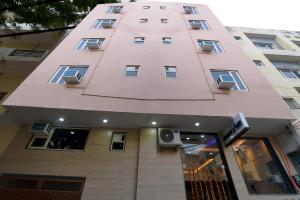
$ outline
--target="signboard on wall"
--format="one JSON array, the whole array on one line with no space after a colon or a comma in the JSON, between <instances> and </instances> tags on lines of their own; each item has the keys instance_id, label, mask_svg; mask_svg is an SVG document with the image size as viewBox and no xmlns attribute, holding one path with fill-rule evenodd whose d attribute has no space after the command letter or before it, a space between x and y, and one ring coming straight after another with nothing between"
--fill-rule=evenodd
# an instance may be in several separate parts
<instances>
[{"instance_id":1,"label":"signboard on wall","mask_svg":"<svg viewBox=\"0 0 300 200\"><path fill-rule=\"evenodd\" d=\"M243 113L239 112L233 119L229 126L223 131L223 138L224 142L227 147L237 140L239 138L249 130L249 125Z\"/></svg>"}]
</instances>

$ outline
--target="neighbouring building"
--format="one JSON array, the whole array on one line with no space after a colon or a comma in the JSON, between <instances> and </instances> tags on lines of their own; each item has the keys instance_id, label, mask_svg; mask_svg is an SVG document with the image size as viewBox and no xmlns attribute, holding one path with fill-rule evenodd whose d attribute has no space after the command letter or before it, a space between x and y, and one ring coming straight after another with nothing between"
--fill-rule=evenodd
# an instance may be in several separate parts
<instances>
[{"instance_id":1,"label":"neighbouring building","mask_svg":"<svg viewBox=\"0 0 300 200\"><path fill-rule=\"evenodd\" d=\"M274 88L283 99L294 115L298 119L290 127L290 131L287 133L282 133L278 136L278 140L285 153L295 167L298 173L300 173L300 132L299 128L300 110L300 51L300 32L298 31L274 30L260 29L236 27L227 27L237 41L243 48L248 55L253 61L262 73L270 82Z\"/></svg>"},{"instance_id":2,"label":"neighbouring building","mask_svg":"<svg viewBox=\"0 0 300 200\"><path fill-rule=\"evenodd\" d=\"M27 199L77 199L92 200L96 199L151 200L155 199L172 200L176 199L201 200L215 199L266 200L298 199L297 188L291 176L296 173L295 168L285 164L286 160L277 141L277 136L288 131L286 127L295 118L283 100L226 29L206 5L155 2L125 3L98 5L42 62L3 103L10 120L21 127L1 157L0 163L1 179L0 195L9 200L26 195Z\"/></svg>"},{"instance_id":3,"label":"neighbouring building","mask_svg":"<svg viewBox=\"0 0 300 200\"><path fill-rule=\"evenodd\" d=\"M21 83L38 65L49 53L61 39L64 34L57 32L50 32L48 33L42 33L29 35L25 35L14 37L4 37L0 39L0 103L2 103ZM0 155L1 155L19 128L17 124L11 122L6 114L7 114L7 110L0 106ZM8 33L4 29L0 29L0 34Z\"/></svg>"}]
</instances>

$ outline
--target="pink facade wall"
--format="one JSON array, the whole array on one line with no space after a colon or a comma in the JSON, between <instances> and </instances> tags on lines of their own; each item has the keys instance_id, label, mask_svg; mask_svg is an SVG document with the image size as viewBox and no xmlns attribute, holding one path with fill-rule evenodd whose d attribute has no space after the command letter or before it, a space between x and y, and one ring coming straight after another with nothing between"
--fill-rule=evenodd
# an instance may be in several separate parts
<instances>
[{"instance_id":1,"label":"pink facade wall","mask_svg":"<svg viewBox=\"0 0 300 200\"><path fill-rule=\"evenodd\" d=\"M4 103L7 108L20 106L25 107L58 108L80 110L105 111L137 113L154 113L184 115L222 116L230 116L242 111L249 117L291 119L293 118L284 102L275 92L256 67L209 9L204 5L195 5L199 11L198 15L185 15L181 4L156 2L138 3L125 3L121 14L106 14L105 11L110 4L98 5L61 43L19 87ZM217 89L209 69L238 70L249 91L237 91L225 92ZM64 85L47 83L61 65L89 65L88 70L80 84L70 88ZM225 51L221 54L205 54L201 52L196 39L204 39L219 40ZM81 38L99 38L105 37L104 44L100 50L91 51L87 50L83 51L74 49ZM212 30L188 30L188 19L206 19ZM91 29L96 19L107 19L118 19L114 29ZM125 77L125 65L141 65L139 77ZM177 67L178 78L164 78L164 65ZM145 44L136 46L133 42L134 37L145 37ZM160 37L172 37L172 45L163 45ZM139 18L149 18L148 23L139 23ZM166 24L162 24L159 19L165 18L170 21ZM143 9L142 5L150 5L151 9ZM160 9L161 4L168 7L164 10Z\"/></svg>"}]
</instances>

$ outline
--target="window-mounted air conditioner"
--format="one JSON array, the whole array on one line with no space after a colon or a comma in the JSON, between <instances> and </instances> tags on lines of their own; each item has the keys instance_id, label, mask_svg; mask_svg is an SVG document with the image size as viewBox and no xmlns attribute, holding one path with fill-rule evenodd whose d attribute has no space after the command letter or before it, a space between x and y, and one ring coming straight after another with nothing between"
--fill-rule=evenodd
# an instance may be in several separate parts
<instances>
[{"instance_id":1,"label":"window-mounted air conditioner","mask_svg":"<svg viewBox=\"0 0 300 200\"><path fill-rule=\"evenodd\" d=\"M185 9L184 10L186 14L191 14L193 10L192 11L192 7L187 6L183 8Z\"/></svg>"},{"instance_id":2,"label":"window-mounted air conditioner","mask_svg":"<svg viewBox=\"0 0 300 200\"><path fill-rule=\"evenodd\" d=\"M68 70L63 74L62 79L68 84L79 84L81 79L81 75L79 71L77 70Z\"/></svg>"},{"instance_id":3,"label":"window-mounted air conditioner","mask_svg":"<svg viewBox=\"0 0 300 200\"><path fill-rule=\"evenodd\" d=\"M112 28L113 24L113 22L112 21L108 21L106 22L102 22L102 27L105 28Z\"/></svg>"},{"instance_id":4,"label":"window-mounted air conditioner","mask_svg":"<svg viewBox=\"0 0 300 200\"><path fill-rule=\"evenodd\" d=\"M213 46L208 44L206 44L202 46L202 52L209 53L211 53L213 50Z\"/></svg>"},{"instance_id":5,"label":"window-mounted air conditioner","mask_svg":"<svg viewBox=\"0 0 300 200\"><path fill-rule=\"evenodd\" d=\"M222 75L218 76L218 77L216 81L217 87L220 89L228 89L228 90L232 88L235 84L233 77L229 75Z\"/></svg>"},{"instance_id":6,"label":"window-mounted air conditioner","mask_svg":"<svg viewBox=\"0 0 300 200\"><path fill-rule=\"evenodd\" d=\"M159 147L166 148L174 148L178 147L182 145L182 143L180 139L180 132L178 129L164 128L159 128L158 131L158 139Z\"/></svg>"},{"instance_id":7,"label":"window-mounted air conditioner","mask_svg":"<svg viewBox=\"0 0 300 200\"><path fill-rule=\"evenodd\" d=\"M47 122L33 122L30 129L30 132L34 133L36 135L44 136L48 136L50 133L52 127L51 123Z\"/></svg>"},{"instance_id":8,"label":"window-mounted air conditioner","mask_svg":"<svg viewBox=\"0 0 300 200\"><path fill-rule=\"evenodd\" d=\"M200 22L192 21L191 20L191 25L192 29L197 29L197 30L201 28L201 26Z\"/></svg>"},{"instance_id":9,"label":"window-mounted air conditioner","mask_svg":"<svg viewBox=\"0 0 300 200\"><path fill-rule=\"evenodd\" d=\"M100 42L101 41L96 40L94 41L88 41L86 44L87 48L92 50L95 49L99 49L101 45Z\"/></svg>"},{"instance_id":10,"label":"window-mounted air conditioner","mask_svg":"<svg viewBox=\"0 0 300 200\"><path fill-rule=\"evenodd\" d=\"M122 8L123 7L114 7L113 9L113 13L120 13Z\"/></svg>"}]
</instances>

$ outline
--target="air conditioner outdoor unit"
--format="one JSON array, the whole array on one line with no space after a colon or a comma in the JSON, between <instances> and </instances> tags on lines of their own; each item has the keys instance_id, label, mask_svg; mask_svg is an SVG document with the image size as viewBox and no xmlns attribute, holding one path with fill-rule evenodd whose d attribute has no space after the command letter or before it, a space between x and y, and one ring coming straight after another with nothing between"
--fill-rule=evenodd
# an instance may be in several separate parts
<instances>
[{"instance_id":1,"label":"air conditioner outdoor unit","mask_svg":"<svg viewBox=\"0 0 300 200\"><path fill-rule=\"evenodd\" d=\"M48 136L50 133L50 131L52 127L51 123L47 122L33 122L30 129L30 132L34 133L35 135Z\"/></svg>"},{"instance_id":2,"label":"air conditioner outdoor unit","mask_svg":"<svg viewBox=\"0 0 300 200\"><path fill-rule=\"evenodd\" d=\"M192 12L192 7L190 7L186 6L185 8L184 6L184 10L186 14L191 14Z\"/></svg>"},{"instance_id":3,"label":"air conditioner outdoor unit","mask_svg":"<svg viewBox=\"0 0 300 200\"><path fill-rule=\"evenodd\" d=\"M201 24L198 22L192 21L191 24L192 29L200 29L201 28Z\"/></svg>"},{"instance_id":4,"label":"air conditioner outdoor unit","mask_svg":"<svg viewBox=\"0 0 300 200\"><path fill-rule=\"evenodd\" d=\"M178 129L164 128L159 128L158 131L158 142L160 147L165 148L174 148L178 147L182 145L182 143L180 139L180 132Z\"/></svg>"},{"instance_id":5,"label":"air conditioner outdoor unit","mask_svg":"<svg viewBox=\"0 0 300 200\"><path fill-rule=\"evenodd\" d=\"M105 28L112 28L112 24L114 24L110 21L108 22L102 22L102 27Z\"/></svg>"},{"instance_id":6,"label":"air conditioner outdoor unit","mask_svg":"<svg viewBox=\"0 0 300 200\"><path fill-rule=\"evenodd\" d=\"M213 46L211 45L205 44L207 45L203 45L202 47L202 51L207 53L211 53L213 49Z\"/></svg>"},{"instance_id":7,"label":"air conditioner outdoor unit","mask_svg":"<svg viewBox=\"0 0 300 200\"><path fill-rule=\"evenodd\" d=\"M120 13L122 8L123 7L114 7L113 12L116 13Z\"/></svg>"},{"instance_id":8,"label":"air conditioner outdoor unit","mask_svg":"<svg viewBox=\"0 0 300 200\"><path fill-rule=\"evenodd\" d=\"M216 81L217 87L220 89L231 89L235 84L233 77L229 75L222 75L218 76L218 77Z\"/></svg>"},{"instance_id":9,"label":"air conditioner outdoor unit","mask_svg":"<svg viewBox=\"0 0 300 200\"><path fill-rule=\"evenodd\" d=\"M99 49L101 45L100 42L101 41L88 41L86 44L87 48L92 50L95 49Z\"/></svg>"},{"instance_id":10,"label":"air conditioner outdoor unit","mask_svg":"<svg viewBox=\"0 0 300 200\"><path fill-rule=\"evenodd\" d=\"M68 70L63 74L62 78L66 83L71 84L79 84L81 79L81 75L79 71L77 70Z\"/></svg>"}]
</instances>

